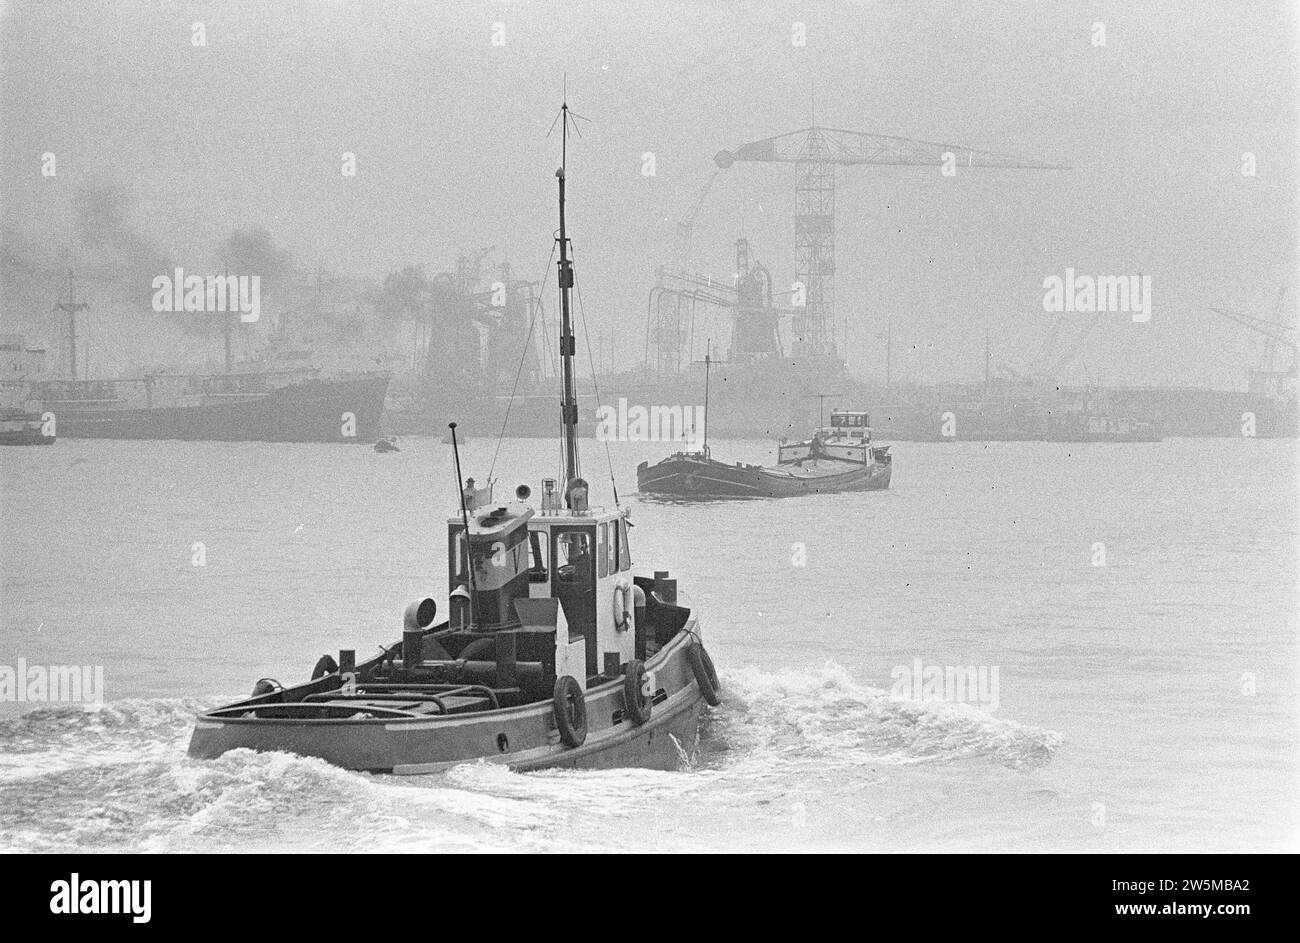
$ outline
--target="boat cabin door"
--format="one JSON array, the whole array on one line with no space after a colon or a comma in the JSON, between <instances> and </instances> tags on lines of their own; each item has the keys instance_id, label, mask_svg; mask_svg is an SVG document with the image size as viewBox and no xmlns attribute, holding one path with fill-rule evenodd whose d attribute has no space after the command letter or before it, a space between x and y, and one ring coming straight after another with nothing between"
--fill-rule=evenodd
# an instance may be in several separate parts
<instances>
[{"instance_id":1,"label":"boat cabin door","mask_svg":"<svg viewBox=\"0 0 1300 943\"><path fill-rule=\"evenodd\" d=\"M586 638L586 668L588 676L599 674L595 600L596 588L596 563L595 522L589 524L552 527L550 531L550 553L552 580L552 593L560 602L571 630Z\"/></svg>"}]
</instances>

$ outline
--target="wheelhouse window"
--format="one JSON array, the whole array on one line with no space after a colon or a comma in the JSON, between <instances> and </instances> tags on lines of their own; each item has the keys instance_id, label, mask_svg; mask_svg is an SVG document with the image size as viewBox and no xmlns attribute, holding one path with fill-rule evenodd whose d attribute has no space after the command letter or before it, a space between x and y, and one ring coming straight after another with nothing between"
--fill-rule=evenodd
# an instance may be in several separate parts
<instances>
[{"instance_id":1,"label":"wheelhouse window","mask_svg":"<svg viewBox=\"0 0 1300 943\"><path fill-rule=\"evenodd\" d=\"M562 583L575 584L591 584L594 580L595 564L591 533L586 531L561 531L556 534L554 556L557 579Z\"/></svg>"},{"instance_id":2,"label":"wheelhouse window","mask_svg":"<svg viewBox=\"0 0 1300 943\"><path fill-rule=\"evenodd\" d=\"M601 522L598 526L597 573L598 578L605 578L610 573L609 560L610 547L609 538L609 524Z\"/></svg>"},{"instance_id":3,"label":"wheelhouse window","mask_svg":"<svg viewBox=\"0 0 1300 943\"><path fill-rule=\"evenodd\" d=\"M549 577L547 562L548 542L543 539L546 535L537 531L529 531L529 541L531 554L531 565L529 571L529 581L535 583L546 582Z\"/></svg>"},{"instance_id":4,"label":"wheelhouse window","mask_svg":"<svg viewBox=\"0 0 1300 943\"><path fill-rule=\"evenodd\" d=\"M449 528L449 565L453 581L463 582L468 579L468 573L466 565L467 557L467 550L464 530L463 526Z\"/></svg>"},{"instance_id":5,"label":"wheelhouse window","mask_svg":"<svg viewBox=\"0 0 1300 943\"><path fill-rule=\"evenodd\" d=\"M620 550L621 556L619 570L624 571L630 570L632 565L632 559L630 550L629 535L629 524L625 517L618 521L618 529L620 534L621 542Z\"/></svg>"}]
</instances>

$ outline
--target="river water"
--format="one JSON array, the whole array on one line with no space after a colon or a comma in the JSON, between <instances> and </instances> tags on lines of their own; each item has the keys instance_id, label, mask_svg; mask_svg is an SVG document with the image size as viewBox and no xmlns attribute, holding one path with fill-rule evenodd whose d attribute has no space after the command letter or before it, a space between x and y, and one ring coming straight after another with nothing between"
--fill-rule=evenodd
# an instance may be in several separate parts
<instances>
[{"instance_id":1,"label":"river water","mask_svg":"<svg viewBox=\"0 0 1300 943\"><path fill-rule=\"evenodd\" d=\"M1159 444L899 443L889 492L729 503L661 504L635 495L635 463L666 453L663 443L610 444L619 495L631 507L636 568L670 570L699 608L725 700L705 717L700 748L679 771L517 772L471 763L437 776L401 778L350 773L311 759L240 752L206 763L185 758L194 711L246 693L257 678L303 679L321 654L354 647L360 658L398 637L405 603L432 594L445 612L445 528L456 490L449 447L432 438L404 437L400 454L329 445L62 440L52 448L0 449L0 664L102 666L103 708L0 702L0 851L325 851L628 850L1134 851L1297 850L1297 446L1288 440L1171 440ZM904 671L946 666L982 669L990 699L905 698L894 682ZM556 472L559 448L550 440L505 440L496 459L497 496ZM612 498L604 445L585 440L582 458L598 504ZM757 462L773 457L769 442L714 440L714 457ZM485 477L497 445L481 437L464 449L464 473Z\"/></svg>"}]
</instances>

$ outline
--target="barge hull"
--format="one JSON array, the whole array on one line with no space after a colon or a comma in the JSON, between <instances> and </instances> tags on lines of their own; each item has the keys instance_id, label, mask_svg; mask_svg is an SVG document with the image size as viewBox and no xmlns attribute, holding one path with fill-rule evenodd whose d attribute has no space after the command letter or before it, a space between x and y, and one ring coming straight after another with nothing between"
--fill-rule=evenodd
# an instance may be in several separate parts
<instances>
[{"instance_id":1,"label":"barge hull","mask_svg":"<svg viewBox=\"0 0 1300 943\"><path fill-rule=\"evenodd\" d=\"M728 466L718 462L682 459L664 461L652 466L644 463L638 469L638 490L643 493L683 498L765 498L851 491L885 490L889 487L893 463L865 466L835 474L800 476L771 471L759 466Z\"/></svg>"}]
</instances>

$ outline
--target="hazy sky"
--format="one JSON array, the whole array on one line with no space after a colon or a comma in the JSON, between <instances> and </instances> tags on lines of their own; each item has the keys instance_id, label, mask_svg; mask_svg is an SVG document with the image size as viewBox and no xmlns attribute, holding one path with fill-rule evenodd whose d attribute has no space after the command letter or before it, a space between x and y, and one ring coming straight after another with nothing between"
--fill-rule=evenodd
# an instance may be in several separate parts
<instances>
[{"instance_id":1,"label":"hazy sky","mask_svg":"<svg viewBox=\"0 0 1300 943\"><path fill-rule=\"evenodd\" d=\"M1268 314L1279 286L1297 287L1297 21L1292 3L972 2L760 2L632 0L182 2L9 1L4 7L0 52L3 228L48 255L75 240L72 208L77 187L88 179L113 181L133 196L129 222L184 266L210 267L214 246L234 228L261 224L306 267L379 277L408 263L449 270L459 252L495 245L521 276L539 276L552 246L558 139L547 137L567 71L570 106L591 120L570 152L571 229L592 330L620 333L619 355L641 359L647 293L720 149L807 126L813 117L831 127L962 143L1071 163L1071 172L988 171L943 178L936 168L843 168L839 178L837 316L847 323L852 368L866 375L884 369L877 334L889 317L900 341L935 345L923 362L896 352L898 368L980 376L986 323L999 360L1032 362L1054 319L1040 305L1047 274L1151 274L1155 309L1149 325L1112 314L1093 331L1083 359L1093 377L1112 382L1241 382L1260 341L1205 309L1212 303ZM743 233L782 286L793 280L793 169L783 165L737 164L718 177L696 223L695 250L718 275L734 269L732 241ZM42 153L57 155L57 178L40 176ZM343 151L357 154L356 178L339 173ZM1241 175L1243 152L1256 155L1257 176ZM793 23L806 23L807 46L792 45ZM6 325L48 314L4 311ZM206 47L192 45L192 23L204 23ZM645 151L655 153L656 176L641 174ZM1093 23L1105 23L1106 46L1093 46ZM504 45L493 45L494 23L504 23Z\"/></svg>"}]
</instances>

